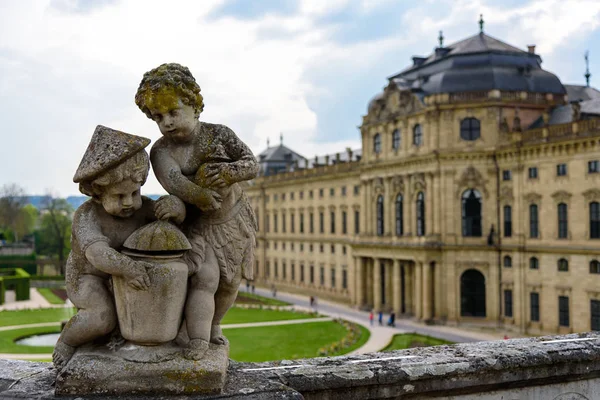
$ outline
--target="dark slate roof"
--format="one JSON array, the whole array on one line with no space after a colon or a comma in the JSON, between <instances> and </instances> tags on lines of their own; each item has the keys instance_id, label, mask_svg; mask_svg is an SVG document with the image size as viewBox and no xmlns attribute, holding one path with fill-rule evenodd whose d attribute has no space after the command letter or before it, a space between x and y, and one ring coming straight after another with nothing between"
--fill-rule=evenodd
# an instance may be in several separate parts
<instances>
[{"instance_id":1,"label":"dark slate roof","mask_svg":"<svg viewBox=\"0 0 600 400\"><path fill-rule=\"evenodd\" d=\"M269 147L258 155L257 159L261 162L266 161L290 161L290 156L292 161L298 159L303 159L303 156L300 155L282 144L278 146Z\"/></svg>"},{"instance_id":2,"label":"dark slate roof","mask_svg":"<svg viewBox=\"0 0 600 400\"><path fill-rule=\"evenodd\" d=\"M600 91L594 88L586 86L578 85L563 85L567 91L568 99L570 101L580 101L578 102L600 98Z\"/></svg>"},{"instance_id":3,"label":"dark slate roof","mask_svg":"<svg viewBox=\"0 0 600 400\"><path fill-rule=\"evenodd\" d=\"M571 103L566 105L558 106L551 111L548 123L551 125L569 123L573 121L573 107ZM581 118L583 119L600 117L600 95L598 98L580 102L580 107ZM528 129L533 129L543 127L543 118L539 117ZM587 88L599 93L596 89Z\"/></svg>"},{"instance_id":4,"label":"dark slate roof","mask_svg":"<svg viewBox=\"0 0 600 400\"><path fill-rule=\"evenodd\" d=\"M303 159L299 161L298 165L298 169L313 168L317 166L321 166L326 165L326 155L316 156L317 159L315 164L315 157L305 160ZM358 161L362 158L362 149L357 149L352 151L352 156L350 160L346 151L339 152L340 158L339 162ZM333 165L337 162L336 159L336 153L332 154L329 154L329 161L327 165Z\"/></svg>"},{"instance_id":5,"label":"dark slate roof","mask_svg":"<svg viewBox=\"0 0 600 400\"><path fill-rule=\"evenodd\" d=\"M539 55L521 50L483 33L473 36L443 48L437 48L434 53L425 58L417 58L417 63L389 78L401 89L409 88L415 92L424 94L478 91L487 91L495 89L506 91L522 91L538 93L546 93L565 94L566 90L555 75L541 68L541 59Z\"/></svg>"}]
</instances>

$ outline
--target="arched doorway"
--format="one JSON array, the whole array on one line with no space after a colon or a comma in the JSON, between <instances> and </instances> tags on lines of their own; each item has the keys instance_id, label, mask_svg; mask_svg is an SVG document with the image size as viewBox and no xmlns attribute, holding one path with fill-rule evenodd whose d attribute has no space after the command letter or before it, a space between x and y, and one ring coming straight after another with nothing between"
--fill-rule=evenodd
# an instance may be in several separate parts
<instances>
[{"instance_id":1,"label":"arched doorway","mask_svg":"<svg viewBox=\"0 0 600 400\"><path fill-rule=\"evenodd\" d=\"M486 297L485 278L482 273L474 269L469 269L462 274L461 279L461 316L470 317L486 317Z\"/></svg>"}]
</instances>

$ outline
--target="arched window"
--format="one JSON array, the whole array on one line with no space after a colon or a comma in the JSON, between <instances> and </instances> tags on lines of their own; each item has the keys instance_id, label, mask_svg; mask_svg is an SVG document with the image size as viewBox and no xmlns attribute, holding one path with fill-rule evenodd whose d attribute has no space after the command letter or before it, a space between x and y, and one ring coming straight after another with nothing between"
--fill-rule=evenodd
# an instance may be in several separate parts
<instances>
[{"instance_id":1,"label":"arched window","mask_svg":"<svg viewBox=\"0 0 600 400\"><path fill-rule=\"evenodd\" d=\"M400 131L397 129L395 129L392 134L392 146L394 150L398 150L400 148L401 142L401 138Z\"/></svg>"},{"instance_id":2,"label":"arched window","mask_svg":"<svg viewBox=\"0 0 600 400\"><path fill-rule=\"evenodd\" d=\"M529 268L532 269L536 270L539 269L539 262L538 258L535 257L531 257L529 261Z\"/></svg>"},{"instance_id":3,"label":"arched window","mask_svg":"<svg viewBox=\"0 0 600 400\"><path fill-rule=\"evenodd\" d=\"M461 129L460 131L461 139L471 141L478 139L480 136L480 121L475 118L466 118L461 121Z\"/></svg>"},{"instance_id":4,"label":"arched window","mask_svg":"<svg viewBox=\"0 0 600 400\"><path fill-rule=\"evenodd\" d=\"M373 150L375 154L379 154L381 151L381 135L378 133L374 135L373 142Z\"/></svg>"},{"instance_id":5,"label":"arched window","mask_svg":"<svg viewBox=\"0 0 600 400\"><path fill-rule=\"evenodd\" d=\"M529 207L529 216L530 222L529 220L530 228L530 238L538 238L539 236L539 223L538 206L535 204L531 204Z\"/></svg>"},{"instance_id":6,"label":"arched window","mask_svg":"<svg viewBox=\"0 0 600 400\"><path fill-rule=\"evenodd\" d=\"M592 274L600 274L600 262L597 260L592 260L589 264L589 272Z\"/></svg>"},{"instance_id":7,"label":"arched window","mask_svg":"<svg viewBox=\"0 0 600 400\"><path fill-rule=\"evenodd\" d=\"M511 257L507 255L508 256L504 256L503 261L503 266L508 268L512 267L512 259Z\"/></svg>"},{"instance_id":8,"label":"arched window","mask_svg":"<svg viewBox=\"0 0 600 400\"><path fill-rule=\"evenodd\" d=\"M398 236L402 236L403 234L403 198L401 194L398 194L396 200L395 204L396 220L395 218L396 224L396 235Z\"/></svg>"},{"instance_id":9,"label":"arched window","mask_svg":"<svg viewBox=\"0 0 600 400\"><path fill-rule=\"evenodd\" d=\"M567 204L563 203L559 203L557 208L558 218L558 238L568 238L568 217Z\"/></svg>"},{"instance_id":10,"label":"arched window","mask_svg":"<svg viewBox=\"0 0 600 400\"><path fill-rule=\"evenodd\" d=\"M569 267L568 262L566 259L562 258L558 260L558 271L561 271L565 272L569 270Z\"/></svg>"},{"instance_id":11,"label":"arched window","mask_svg":"<svg viewBox=\"0 0 600 400\"><path fill-rule=\"evenodd\" d=\"M591 202L589 205L590 234L590 238L595 239L600 238L600 202Z\"/></svg>"},{"instance_id":12,"label":"arched window","mask_svg":"<svg viewBox=\"0 0 600 400\"><path fill-rule=\"evenodd\" d=\"M468 237L482 237L481 214L482 208L481 195L476 189L469 189L464 192L462 196L462 223L463 236Z\"/></svg>"},{"instance_id":13,"label":"arched window","mask_svg":"<svg viewBox=\"0 0 600 400\"><path fill-rule=\"evenodd\" d=\"M422 129L420 124L418 124L414 126L413 131L413 144L418 147L422 145L423 144L423 140Z\"/></svg>"},{"instance_id":14,"label":"arched window","mask_svg":"<svg viewBox=\"0 0 600 400\"><path fill-rule=\"evenodd\" d=\"M384 205L383 196L379 195L377 199L377 207L376 211L377 225L377 235L382 236L384 233Z\"/></svg>"},{"instance_id":15,"label":"arched window","mask_svg":"<svg viewBox=\"0 0 600 400\"><path fill-rule=\"evenodd\" d=\"M424 236L426 231L425 220L425 197L423 192L419 192L417 196L416 207L416 220L417 226L416 228L417 232L417 236Z\"/></svg>"}]
</instances>

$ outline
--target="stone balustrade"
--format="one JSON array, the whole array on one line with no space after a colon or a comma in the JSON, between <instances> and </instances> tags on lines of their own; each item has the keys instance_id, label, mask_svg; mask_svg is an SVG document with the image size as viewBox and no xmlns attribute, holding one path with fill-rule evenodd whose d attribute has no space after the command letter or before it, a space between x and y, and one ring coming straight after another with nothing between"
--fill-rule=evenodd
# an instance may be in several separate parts
<instances>
[{"instance_id":1,"label":"stone balustrade","mask_svg":"<svg viewBox=\"0 0 600 400\"><path fill-rule=\"evenodd\" d=\"M461 344L350 356L256 363L230 362L227 383L222 394L205 397L199 394L176 397L195 399L209 398L248 399L380 399L388 398L419 399L435 398L449 400L470 399L523 399L588 400L600 398L600 332L568 335ZM26 398L31 399L53 399L55 371L48 363L0 360L0 399Z\"/></svg>"}]
</instances>

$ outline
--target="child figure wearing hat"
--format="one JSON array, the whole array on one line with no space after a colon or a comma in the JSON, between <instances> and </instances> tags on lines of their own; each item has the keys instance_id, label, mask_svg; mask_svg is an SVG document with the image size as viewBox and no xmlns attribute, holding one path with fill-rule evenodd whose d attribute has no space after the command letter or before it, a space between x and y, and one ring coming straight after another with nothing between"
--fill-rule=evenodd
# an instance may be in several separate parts
<instances>
[{"instance_id":1,"label":"child figure wearing hat","mask_svg":"<svg viewBox=\"0 0 600 400\"><path fill-rule=\"evenodd\" d=\"M146 268L153 264L135 260L119 252L125 240L137 229L154 220L171 218L180 224L185 217L185 207L182 201L173 196L166 196L155 202L149 198L140 195L140 187L145 183L149 169L149 157L144 149L151 140L121 132L99 125L95 131L87 150L75 175L74 182L79 183L79 190L92 198L77 209L74 215L72 226L72 249L66 264L66 289L69 298L78 310L65 326L55 347L52 360L59 370L65 366L78 346L111 333L118 324L113 296L109 288L110 275L125 276L134 289L146 290L151 283Z\"/></svg>"}]
</instances>

